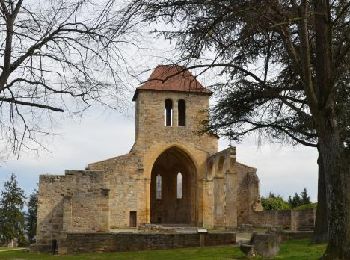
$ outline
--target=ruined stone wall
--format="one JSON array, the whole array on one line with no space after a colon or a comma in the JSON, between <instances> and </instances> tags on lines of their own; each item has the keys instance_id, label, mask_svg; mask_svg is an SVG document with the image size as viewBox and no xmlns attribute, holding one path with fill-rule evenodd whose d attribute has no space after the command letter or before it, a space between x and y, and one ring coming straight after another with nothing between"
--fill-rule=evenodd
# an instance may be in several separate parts
<instances>
[{"instance_id":1,"label":"ruined stone wall","mask_svg":"<svg viewBox=\"0 0 350 260\"><path fill-rule=\"evenodd\" d=\"M316 208L311 208L313 209L293 210L291 212L291 230L298 231L302 231L313 230L315 225L316 215Z\"/></svg>"},{"instance_id":2,"label":"ruined stone wall","mask_svg":"<svg viewBox=\"0 0 350 260\"><path fill-rule=\"evenodd\" d=\"M39 244L46 244L55 239L60 239L66 231L106 231L108 228L108 213L109 209L108 200L108 187L106 187L106 181L102 172L98 171L66 171L65 175L61 176L54 176L44 175L40 176L38 203L38 222L37 239Z\"/></svg>"},{"instance_id":3,"label":"ruined stone wall","mask_svg":"<svg viewBox=\"0 0 350 260\"><path fill-rule=\"evenodd\" d=\"M46 244L55 239L59 239L63 228L63 199L66 191L65 184L65 180L64 176L55 176L41 175L39 183L38 203L37 222L37 240L39 244Z\"/></svg>"},{"instance_id":4,"label":"ruined stone wall","mask_svg":"<svg viewBox=\"0 0 350 260\"><path fill-rule=\"evenodd\" d=\"M237 184L238 188L237 193L237 217L238 225L246 224L249 219L252 212L262 210L262 207L260 203L260 194L259 179L256 173L256 168L246 166L245 164L235 163L235 170L237 173Z\"/></svg>"},{"instance_id":5,"label":"ruined stone wall","mask_svg":"<svg viewBox=\"0 0 350 260\"><path fill-rule=\"evenodd\" d=\"M285 229L290 229L291 225L291 210L282 210L276 211L273 210L269 211L251 212L249 218L247 218L243 224L251 224L255 227L261 227L278 226L282 227Z\"/></svg>"},{"instance_id":6,"label":"ruined stone wall","mask_svg":"<svg viewBox=\"0 0 350 260\"><path fill-rule=\"evenodd\" d=\"M285 210L269 211L251 212L248 221L244 224L251 224L256 227L262 227L277 226L281 227L285 229L290 229L294 231L302 231L313 230L315 224L316 214L316 209L304 209L302 210Z\"/></svg>"},{"instance_id":7,"label":"ruined stone wall","mask_svg":"<svg viewBox=\"0 0 350 260\"><path fill-rule=\"evenodd\" d=\"M207 166L207 173L204 179L204 195L203 193L205 203L203 208L205 219L204 225L208 227L218 227L233 228L237 227L237 173L235 168L236 162L236 149L232 147L215 154L208 159Z\"/></svg>"}]
</instances>

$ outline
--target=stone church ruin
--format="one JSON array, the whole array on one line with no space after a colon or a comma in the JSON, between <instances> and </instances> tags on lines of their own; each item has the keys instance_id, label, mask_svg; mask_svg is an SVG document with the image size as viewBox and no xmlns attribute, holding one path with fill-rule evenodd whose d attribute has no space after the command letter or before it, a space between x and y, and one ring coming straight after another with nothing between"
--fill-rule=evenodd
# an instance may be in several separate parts
<instances>
[{"instance_id":1,"label":"stone church ruin","mask_svg":"<svg viewBox=\"0 0 350 260\"><path fill-rule=\"evenodd\" d=\"M128 154L89 164L85 170L66 170L64 175L41 175L39 185L37 243L38 250L49 250L54 243L60 253L83 252L91 250L105 251L188 246L199 246L200 236L196 231L192 234L184 233L182 238L177 238L180 234L160 237L161 232L153 233L147 229L166 227L204 228L209 230L205 240L207 245L221 244L234 242L234 230L242 224L251 224L255 226L270 224L292 225L292 213L265 213L260 205L259 182L255 168L247 166L236 161L236 147L230 147L218 153L218 137L210 134L200 134L202 122L208 120L209 99L212 93L200 84L191 73L178 66L158 66L144 84L137 88L133 97L135 104L135 143ZM135 230L129 234L120 230ZM210 230L226 230L227 232L216 232ZM155 241L162 243L159 247Z\"/></svg>"}]
</instances>

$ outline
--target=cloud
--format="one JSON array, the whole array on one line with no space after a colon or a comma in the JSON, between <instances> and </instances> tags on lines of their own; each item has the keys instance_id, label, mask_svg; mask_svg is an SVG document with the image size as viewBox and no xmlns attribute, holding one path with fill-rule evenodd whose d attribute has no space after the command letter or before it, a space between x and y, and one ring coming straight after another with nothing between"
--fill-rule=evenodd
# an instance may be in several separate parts
<instances>
[{"instance_id":1,"label":"cloud","mask_svg":"<svg viewBox=\"0 0 350 260\"><path fill-rule=\"evenodd\" d=\"M11 173L15 173L18 177L20 185L25 189L26 193L32 192L38 182L40 174L63 174L65 169L83 169L90 163L126 153L131 149L134 139L134 119L116 112L103 114L98 113L92 113L80 122L69 120L61 122L59 129L60 135L55 137L50 144L50 152L42 151L39 156L28 154L24 154L19 160L11 159L2 164L0 168L0 187L2 187L4 181L8 178Z\"/></svg>"},{"instance_id":2,"label":"cloud","mask_svg":"<svg viewBox=\"0 0 350 260\"><path fill-rule=\"evenodd\" d=\"M91 113L80 122L68 120L62 122L59 128L61 135L54 138L50 146L51 152L44 152L37 156L26 155L18 160L8 160L0 169L0 185L13 172L17 175L20 184L28 194L35 188L40 174L63 174L65 169L84 169L90 163L127 153L131 148L134 142L134 121L133 117L115 112L103 113L95 111ZM270 191L281 195L286 199L295 192L300 193L305 186L313 201L317 201L317 154L316 149L308 148L301 146L295 147L272 144L264 144L258 147L253 138L248 138L242 143L237 145L237 161L258 168L257 173L261 182L261 195L267 195ZM220 140L220 149L227 148L228 142L224 140Z\"/></svg>"},{"instance_id":3,"label":"cloud","mask_svg":"<svg viewBox=\"0 0 350 260\"><path fill-rule=\"evenodd\" d=\"M312 201L317 201L317 186L318 180L317 149L303 146L295 146L276 144L272 144L266 143L260 146L258 146L253 138L248 138L241 143L237 145L237 160L240 162L257 168L257 173L260 180L260 192L262 196L266 195L270 192L282 195L286 199L295 192L300 193L304 187L307 189ZM220 143L222 148L228 143L223 139Z\"/></svg>"}]
</instances>

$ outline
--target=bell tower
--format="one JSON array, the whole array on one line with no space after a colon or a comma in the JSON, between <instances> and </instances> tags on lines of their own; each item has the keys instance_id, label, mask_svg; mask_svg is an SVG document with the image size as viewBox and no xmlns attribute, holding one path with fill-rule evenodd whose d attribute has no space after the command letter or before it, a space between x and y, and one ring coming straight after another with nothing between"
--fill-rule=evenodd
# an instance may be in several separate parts
<instances>
[{"instance_id":1,"label":"bell tower","mask_svg":"<svg viewBox=\"0 0 350 260\"><path fill-rule=\"evenodd\" d=\"M209 153L213 153L217 152L217 137L206 134L199 134L203 127L203 122L208 121L209 98L212 92L204 87L189 71L180 66L172 65L159 65L153 72L147 81L142 85L136 89L133 99L135 103L135 148L147 149L148 146L155 142L174 143L180 142L195 145L196 147Z\"/></svg>"}]
</instances>

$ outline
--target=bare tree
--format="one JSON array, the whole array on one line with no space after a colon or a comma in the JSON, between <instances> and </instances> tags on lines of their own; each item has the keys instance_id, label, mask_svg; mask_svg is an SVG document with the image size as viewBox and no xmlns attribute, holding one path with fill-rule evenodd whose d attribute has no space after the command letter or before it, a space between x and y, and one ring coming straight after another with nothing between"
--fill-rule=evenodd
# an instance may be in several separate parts
<instances>
[{"instance_id":1,"label":"bare tree","mask_svg":"<svg viewBox=\"0 0 350 260\"><path fill-rule=\"evenodd\" d=\"M93 101L114 107L121 105L124 88L118 73L124 64L123 49L128 43L130 34L125 33L129 30L120 15L118 3L114 0L42 0L0 0L0 58L1 62L0 71L0 142L17 155L22 148L35 149L41 146L39 137L50 133L49 128L53 113L66 111L72 114L78 113L89 107Z\"/></svg>"}]
</instances>

